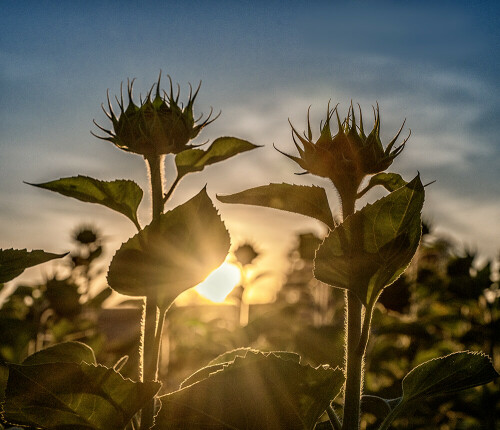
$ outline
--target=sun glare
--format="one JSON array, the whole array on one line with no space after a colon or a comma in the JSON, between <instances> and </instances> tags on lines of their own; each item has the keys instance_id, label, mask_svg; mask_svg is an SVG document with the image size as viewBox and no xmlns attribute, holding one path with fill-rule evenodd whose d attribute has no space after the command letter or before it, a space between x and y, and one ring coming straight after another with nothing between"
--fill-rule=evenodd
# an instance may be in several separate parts
<instances>
[{"instance_id":1,"label":"sun glare","mask_svg":"<svg viewBox=\"0 0 500 430\"><path fill-rule=\"evenodd\" d=\"M241 275L239 268L233 264L225 262L216 269L201 283L196 286L195 289L199 294L213 302L222 303L233 289L236 286L240 283Z\"/></svg>"}]
</instances>

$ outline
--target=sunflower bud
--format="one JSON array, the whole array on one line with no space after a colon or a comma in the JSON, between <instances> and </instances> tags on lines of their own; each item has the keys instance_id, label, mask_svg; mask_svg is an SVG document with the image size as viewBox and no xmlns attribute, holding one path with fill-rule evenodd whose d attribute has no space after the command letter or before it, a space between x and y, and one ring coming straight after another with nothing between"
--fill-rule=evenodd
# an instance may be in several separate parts
<instances>
[{"instance_id":1,"label":"sunflower bud","mask_svg":"<svg viewBox=\"0 0 500 430\"><path fill-rule=\"evenodd\" d=\"M355 194L364 177L370 175L384 171L389 167L396 156L404 149L407 139L400 145L393 149L405 123L384 150L380 137L380 117L378 105L375 112L374 108L375 122L372 130L367 137L364 132L361 110L359 128L356 122L354 110L351 104L347 117L341 123L336 106L333 110L328 106L325 123L320 125L320 135L317 141L313 142L308 110L307 119L308 129L304 136L300 135L292 125L292 138L299 153L299 157L283 153L302 167L305 172L330 179L338 190L341 196ZM330 122L335 112L339 131L332 137Z\"/></svg>"},{"instance_id":2,"label":"sunflower bud","mask_svg":"<svg viewBox=\"0 0 500 430\"><path fill-rule=\"evenodd\" d=\"M93 134L97 137L111 142L121 149L148 157L171 153L176 154L194 146L188 145L189 141L197 136L202 128L214 121L217 117L210 120L212 110L204 122L198 123L201 117L195 120L193 113L193 105L199 91L200 85L193 94L191 86L188 100L186 106L179 105L180 88L175 96L170 76L170 95L163 91L163 97L160 93L160 76L157 83L152 86L145 100L141 100L139 106L135 104L132 96L133 80L127 85L128 105L125 109L122 90L119 101L116 97L120 110L118 117L114 112L108 95L107 99L108 105L108 111L103 107L103 111L112 123L113 129L108 130L100 126L94 121L95 125L109 136L104 137ZM154 98L152 95L155 86L156 90Z\"/></svg>"}]
</instances>

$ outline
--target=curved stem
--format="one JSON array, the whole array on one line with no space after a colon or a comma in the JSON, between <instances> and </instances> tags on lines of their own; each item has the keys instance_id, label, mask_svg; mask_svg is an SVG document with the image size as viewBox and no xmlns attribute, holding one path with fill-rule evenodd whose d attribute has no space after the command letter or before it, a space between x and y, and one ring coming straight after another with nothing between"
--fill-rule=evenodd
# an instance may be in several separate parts
<instances>
[{"instance_id":1,"label":"curved stem","mask_svg":"<svg viewBox=\"0 0 500 430\"><path fill-rule=\"evenodd\" d=\"M390 425L399 413L400 412L398 408L399 407L395 407L385 418L378 430L388 430L390 427Z\"/></svg>"},{"instance_id":2,"label":"curved stem","mask_svg":"<svg viewBox=\"0 0 500 430\"><path fill-rule=\"evenodd\" d=\"M165 205L167 203L171 196L173 192L179 183L183 176L177 175L177 177L176 178L167 192L164 196L163 199L163 204Z\"/></svg>"},{"instance_id":3,"label":"curved stem","mask_svg":"<svg viewBox=\"0 0 500 430\"><path fill-rule=\"evenodd\" d=\"M335 430L341 430L341 424L337 415L335 411L331 405L330 404L326 411L328 415L330 422Z\"/></svg>"}]
</instances>

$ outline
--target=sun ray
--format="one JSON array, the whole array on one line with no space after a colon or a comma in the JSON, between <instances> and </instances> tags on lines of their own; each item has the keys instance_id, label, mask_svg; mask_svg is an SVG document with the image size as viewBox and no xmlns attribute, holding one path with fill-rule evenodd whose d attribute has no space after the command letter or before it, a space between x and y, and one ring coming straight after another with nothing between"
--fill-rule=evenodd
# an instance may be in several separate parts
<instances>
[{"instance_id":1,"label":"sun ray","mask_svg":"<svg viewBox=\"0 0 500 430\"><path fill-rule=\"evenodd\" d=\"M216 303L222 303L233 289L235 287L240 283L241 278L241 274L240 270L237 266L226 261L220 266L208 275L206 279L195 287L195 290L202 296Z\"/></svg>"}]
</instances>

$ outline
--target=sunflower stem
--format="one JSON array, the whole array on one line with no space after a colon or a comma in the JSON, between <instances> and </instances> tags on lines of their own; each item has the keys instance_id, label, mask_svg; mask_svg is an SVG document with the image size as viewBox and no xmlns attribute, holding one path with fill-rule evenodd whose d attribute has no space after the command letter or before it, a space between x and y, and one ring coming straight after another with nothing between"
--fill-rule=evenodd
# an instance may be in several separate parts
<instances>
[{"instance_id":1,"label":"sunflower stem","mask_svg":"<svg viewBox=\"0 0 500 430\"><path fill-rule=\"evenodd\" d=\"M353 291L346 291L347 320L346 359L346 371L345 369L346 381L344 399L344 407L342 425L342 430L358 430L360 418L360 402L362 390L363 359L364 353L359 351L358 347L361 339L362 325L362 304ZM357 190L353 192L341 194L343 220L354 214Z\"/></svg>"},{"instance_id":2,"label":"sunflower stem","mask_svg":"<svg viewBox=\"0 0 500 430\"><path fill-rule=\"evenodd\" d=\"M161 338L163 318L160 317L159 313L164 317L165 312L159 312L157 294L154 289L150 289L146 297L143 353L144 381L156 381L158 376L159 357ZM153 155L146 157L145 156L150 175L152 206L152 224L154 227L163 211L163 177L162 173L163 159L163 155ZM143 409L141 413L141 425L140 430L147 430L151 428L154 422L155 408L155 399L153 398Z\"/></svg>"}]
</instances>

